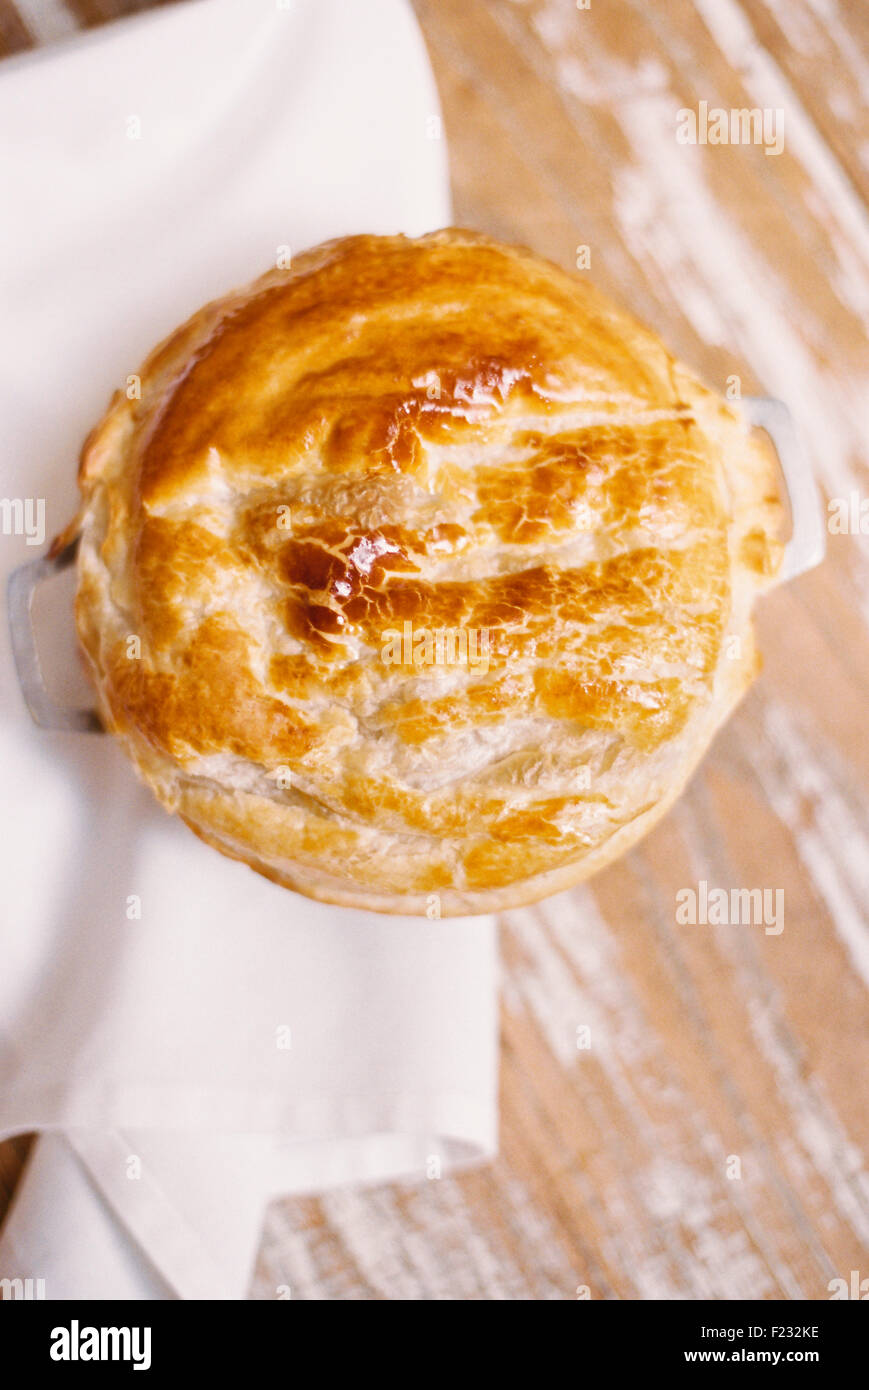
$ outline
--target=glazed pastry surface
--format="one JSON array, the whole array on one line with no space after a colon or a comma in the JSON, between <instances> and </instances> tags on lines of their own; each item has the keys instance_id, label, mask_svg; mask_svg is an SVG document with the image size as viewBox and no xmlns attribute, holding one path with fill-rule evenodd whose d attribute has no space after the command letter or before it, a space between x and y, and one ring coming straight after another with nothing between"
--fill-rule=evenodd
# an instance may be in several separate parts
<instances>
[{"instance_id":1,"label":"glazed pastry surface","mask_svg":"<svg viewBox=\"0 0 869 1390\"><path fill-rule=\"evenodd\" d=\"M203 309L158 347L141 369L141 400L119 393L82 450L77 624L106 720L160 800L210 843L286 886L327 901L393 913L466 914L529 902L587 876L636 841L669 806L757 669L750 608L779 565L779 507L772 465L729 404L708 391L650 334L575 277L528 253L458 229L418 238L358 236L325 244Z\"/></svg>"}]
</instances>

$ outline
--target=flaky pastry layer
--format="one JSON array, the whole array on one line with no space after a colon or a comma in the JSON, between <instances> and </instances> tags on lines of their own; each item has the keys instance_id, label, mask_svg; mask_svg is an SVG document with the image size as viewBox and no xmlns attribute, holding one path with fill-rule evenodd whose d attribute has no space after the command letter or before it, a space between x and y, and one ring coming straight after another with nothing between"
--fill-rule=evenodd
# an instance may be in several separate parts
<instances>
[{"instance_id":1,"label":"flaky pastry layer","mask_svg":"<svg viewBox=\"0 0 869 1390\"><path fill-rule=\"evenodd\" d=\"M588 876L636 841L669 807L757 668L750 607L779 565L779 512L773 467L734 411L670 356L659 341L576 277L524 251L458 229L418 238L359 236L324 244L203 309L159 346L140 369L141 399L118 393L81 452L82 508L65 535L80 532L76 622L106 720L162 803L211 844L278 882L320 900L391 913L465 915L530 902Z\"/></svg>"}]
</instances>

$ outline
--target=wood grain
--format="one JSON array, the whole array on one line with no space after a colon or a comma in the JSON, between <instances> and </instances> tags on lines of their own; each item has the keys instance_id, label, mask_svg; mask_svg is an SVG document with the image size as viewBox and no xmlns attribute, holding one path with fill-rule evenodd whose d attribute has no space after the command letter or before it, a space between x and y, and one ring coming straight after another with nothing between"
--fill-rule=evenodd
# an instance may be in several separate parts
<instances>
[{"instance_id":1,"label":"wood grain","mask_svg":"<svg viewBox=\"0 0 869 1390\"><path fill-rule=\"evenodd\" d=\"M869 1269L866 1076L869 1072L869 741L864 737L869 678L869 566L865 537L831 535L826 565L767 598L758 619L766 669L671 815L640 847L584 888L502 918L501 1156L493 1166L456 1177L275 1202L269 1213L251 1296L267 1299L288 1283L295 1297L333 1299L574 1299L586 1289L592 1298L829 1298L829 1280ZM414 0L441 92L458 222L528 245L569 267L587 245L594 279L652 326L718 389L738 375L743 391L775 394L790 403L826 496L867 495L869 262L869 11L844 0L661 0L590 0ZM784 110L785 150L773 157L758 146L682 146L674 138L678 110L699 104ZM705 878L711 886L782 889L785 927L677 925L676 894ZM32 41L27 11L0 0L0 48L8 53ZM18 1140L0 1148L0 1206L24 1153ZM77 2L69 13L87 23L122 9L113 0Z\"/></svg>"}]
</instances>

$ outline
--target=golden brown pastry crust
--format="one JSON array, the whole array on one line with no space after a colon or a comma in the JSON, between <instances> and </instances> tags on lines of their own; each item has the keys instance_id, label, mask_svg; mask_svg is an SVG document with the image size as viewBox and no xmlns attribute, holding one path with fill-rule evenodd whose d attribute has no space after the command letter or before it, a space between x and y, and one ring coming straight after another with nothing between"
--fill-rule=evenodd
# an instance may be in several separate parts
<instances>
[{"instance_id":1,"label":"golden brown pastry crust","mask_svg":"<svg viewBox=\"0 0 869 1390\"><path fill-rule=\"evenodd\" d=\"M667 809L756 669L750 605L777 569L779 509L772 466L730 406L704 388L648 333L577 278L526 252L459 229L419 238L357 236L325 244L203 309L155 350L141 369L141 400L118 393L82 451L79 569L76 620L105 717L160 800L208 842L278 882L320 899L385 912L467 914L527 903L588 876L639 838Z\"/></svg>"}]
</instances>

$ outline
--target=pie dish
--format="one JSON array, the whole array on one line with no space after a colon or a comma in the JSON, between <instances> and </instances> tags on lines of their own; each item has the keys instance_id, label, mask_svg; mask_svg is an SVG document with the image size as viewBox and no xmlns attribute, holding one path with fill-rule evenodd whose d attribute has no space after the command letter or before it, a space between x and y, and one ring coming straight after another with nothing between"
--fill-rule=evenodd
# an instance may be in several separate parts
<instances>
[{"instance_id":1,"label":"pie dish","mask_svg":"<svg viewBox=\"0 0 869 1390\"><path fill-rule=\"evenodd\" d=\"M324 901L395 914L466 915L532 902L589 876L637 841L668 809L758 669L751 607L780 569L782 512L774 464L734 406L703 386L660 342L587 283L525 250L452 228L421 238L355 236L323 244L202 309L157 347L86 440L80 462L81 507L53 549L79 538L76 622L104 724L121 740L142 778L203 840L281 884Z\"/></svg>"}]
</instances>

